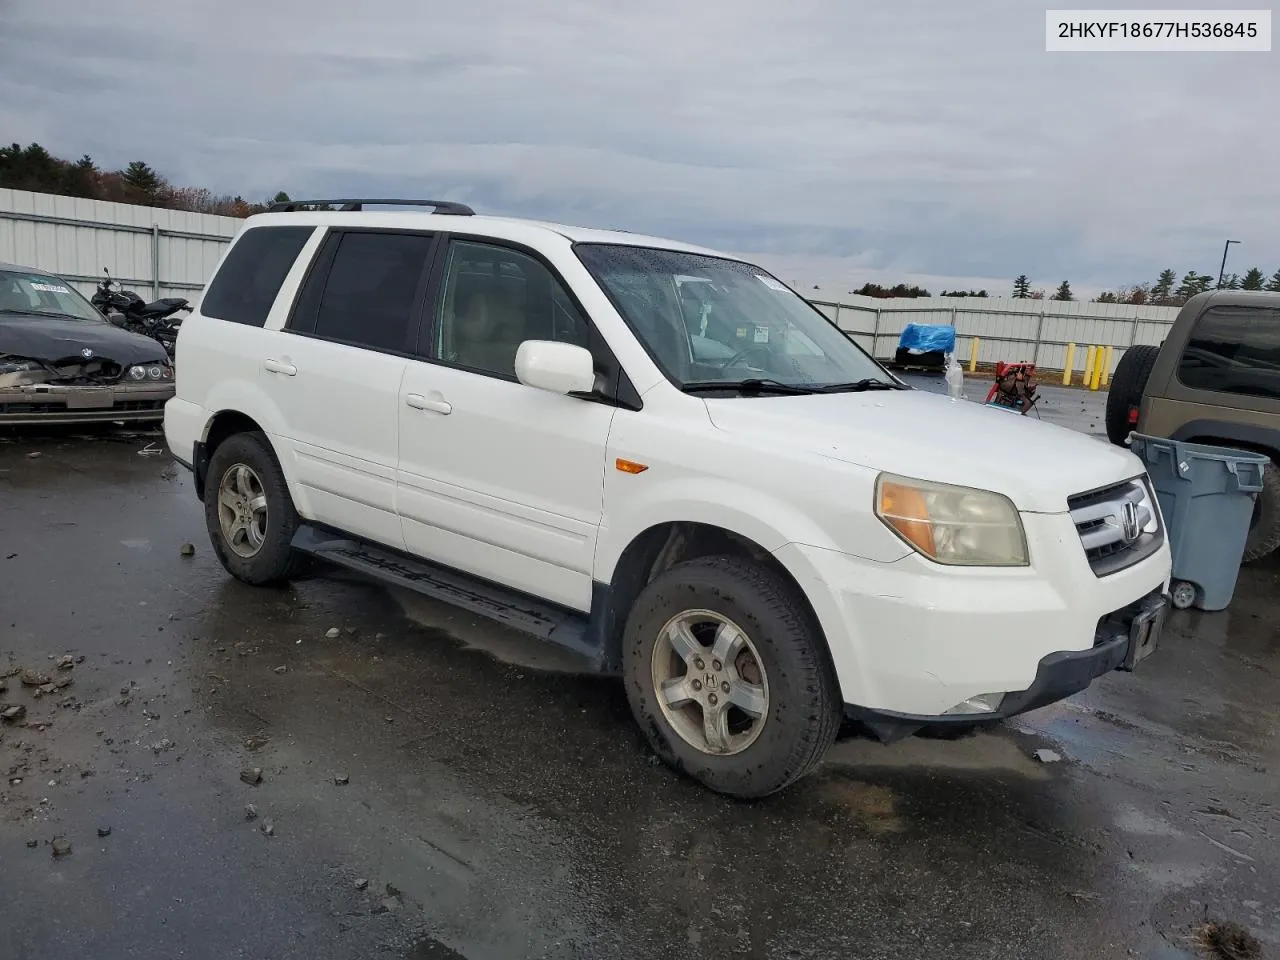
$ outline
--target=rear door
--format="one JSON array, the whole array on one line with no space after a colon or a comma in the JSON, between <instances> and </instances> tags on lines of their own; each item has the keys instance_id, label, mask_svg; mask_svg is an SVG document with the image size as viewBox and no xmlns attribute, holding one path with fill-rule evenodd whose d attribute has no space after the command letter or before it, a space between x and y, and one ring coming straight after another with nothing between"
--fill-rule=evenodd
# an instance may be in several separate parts
<instances>
[{"instance_id":1,"label":"rear door","mask_svg":"<svg viewBox=\"0 0 1280 960\"><path fill-rule=\"evenodd\" d=\"M338 229L329 232L302 285L288 320L262 353L261 383L284 417L283 455L292 459L290 472L300 489L294 495L306 505L303 512L315 521L395 547L404 545L395 505L399 391L407 360L418 337L435 238L430 232Z\"/></svg>"}]
</instances>

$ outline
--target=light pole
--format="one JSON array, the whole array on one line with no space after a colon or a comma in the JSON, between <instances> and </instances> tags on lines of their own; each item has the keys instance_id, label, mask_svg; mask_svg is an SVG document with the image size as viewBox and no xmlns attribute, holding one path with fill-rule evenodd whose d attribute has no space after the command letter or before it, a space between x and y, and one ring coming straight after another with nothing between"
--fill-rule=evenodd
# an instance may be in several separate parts
<instances>
[{"instance_id":1,"label":"light pole","mask_svg":"<svg viewBox=\"0 0 1280 960\"><path fill-rule=\"evenodd\" d=\"M1220 274L1217 285L1217 289L1223 288L1223 283L1225 272L1225 265L1230 244L1239 244L1241 241L1227 240L1224 246L1224 251L1220 270Z\"/></svg>"}]
</instances>

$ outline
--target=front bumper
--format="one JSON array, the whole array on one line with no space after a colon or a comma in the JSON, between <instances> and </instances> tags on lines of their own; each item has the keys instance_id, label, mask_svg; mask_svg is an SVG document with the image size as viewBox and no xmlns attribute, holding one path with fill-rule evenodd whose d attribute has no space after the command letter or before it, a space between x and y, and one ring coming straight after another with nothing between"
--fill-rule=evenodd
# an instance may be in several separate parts
<instances>
[{"instance_id":1,"label":"front bumper","mask_svg":"<svg viewBox=\"0 0 1280 960\"><path fill-rule=\"evenodd\" d=\"M1032 685L1024 690L1006 693L994 711L985 713L948 714L934 716L905 714L845 704L846 719L861 723L884 742L894 742L925 728L968 728L997 722L1053 703L1086 689L1096 678L1115 670L1130 671L1156 648L1170 605L1169 597L1161 589L1099 621L1093 647L1087 650L1054 652L1040 659Z\"/></svg>"},{"instance_id":2,"label":"front bumper","mask_svg":"<svg viewBox=\"0 0 1280 960\"><path fill-rule=\"evenodd\" d=\"M1134 605L1169 589L1170 555L1167 541L1149 556L1100 578L1090 567L1071 516L1064 514L1023 514L1031 566L1018 568L957 568L935 564L913 553L892 562L878 562L826 548L789 544L774 552L808 597L826 639L845 704L867 715L939 718L970 699L1004 693L1011 709L1018 703L1014 694L1029 692L1023 710L1044 704L1048 682L1040 677L1060 653L1103 670L1111 653L1095 653L1103 634L1137 614ZM956 714L970 723L982 715Z\"/></svg>"},{"instance_id":3,"label":"front bumper","mask_svg":"<svg viewBox=\"0 0 1280 960\"><path fill-rule=\"evenodd\" d=\"M174 383L146 383L105 385L77 385L39 384L0 388L0 424L17 425L60 423L77 424L98 422L139 421L157 421L163 419L165 403L175 394Z\"/></svg>"}]
</instances>

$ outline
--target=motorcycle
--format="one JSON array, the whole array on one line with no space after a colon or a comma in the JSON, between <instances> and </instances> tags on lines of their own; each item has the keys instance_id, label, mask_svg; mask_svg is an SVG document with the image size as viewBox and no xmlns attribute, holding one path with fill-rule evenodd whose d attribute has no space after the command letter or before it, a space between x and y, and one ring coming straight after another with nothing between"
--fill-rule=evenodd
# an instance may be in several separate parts
<instances>
[{"instance_id":1,"label":"motorcycle","mask_svg":"<svg viewBox=\"0 0 1280 960\"><path fill-rule=\"evenodd\" d=\"M163 298L146 303L136 292L123 289L110 275L109 270L104 268L105 277L98 285L91 302L113 324L127 330L145 335L159 341L172 361L175 353L177 337L182 321L178 313L192 309L186 298Z\"/></svg>"}]
</instances>

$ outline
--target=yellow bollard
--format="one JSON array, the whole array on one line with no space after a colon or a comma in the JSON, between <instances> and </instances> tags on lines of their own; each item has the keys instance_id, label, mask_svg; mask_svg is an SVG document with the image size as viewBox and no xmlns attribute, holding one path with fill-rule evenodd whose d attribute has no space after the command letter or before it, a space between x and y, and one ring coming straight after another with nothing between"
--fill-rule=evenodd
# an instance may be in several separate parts
<instances>
[{"instance_id":1,"label":"yellow bollard","mask_svg":"<svg viewBox=\"0 0 1280 960\"><path fill-rule=\"evenodd\" d=\"M1087 355L1083 377L1081 382L1081 386L1088 387L1092 379L1093 374L1096 361L1096 346L1090 345L1087 349Z\"/></svg>"},{"instance_id":2,"label":"yellow bollard","mask_svg":"<svg viewBox=\"0 0 1280 960\"><path fill-rule=\"evenodd\" d=\"M1090 384L1090 389L1094 391L1099 389L1102 374L1104 349L1101 345L1096 348L1095 364Z\"/></svg>"},{"instance_id":3,"label":"yellow bollard","mask_svg":"<svg viewBox=\"0 0 1280 960\"><path fill-rule=\"evenodd\" d=\"M1074 342L1067 344L1066 359L1064 364L1063 377L1063 385L1068 387L1071 383L1074 367L1075 352L1076 346Z\"/></svg>"},{"instance_id":4,"label":"yellow bollard","mask_svg":"<svg viewBox=\"0 0 1280 960\"><path fill-rule=\"evenodd\" d=\"M1101 385L1104 387L1108 386L1113 352L1113 347L1109 345L1105 347L1104 358L1102 366L1102 372Z\"/></svg>"},{"instance_id":5,"label":"yellow bollard","mask_svg":"<svg viewBox=\"0 0 1280 960\"><path fill-rule=\"evenodd\" d=\"M971 348L968 368L970 373L974 373L976 369L979 350L980 338L974 336L971 340Z\"/></svg>"}]
</instances>

